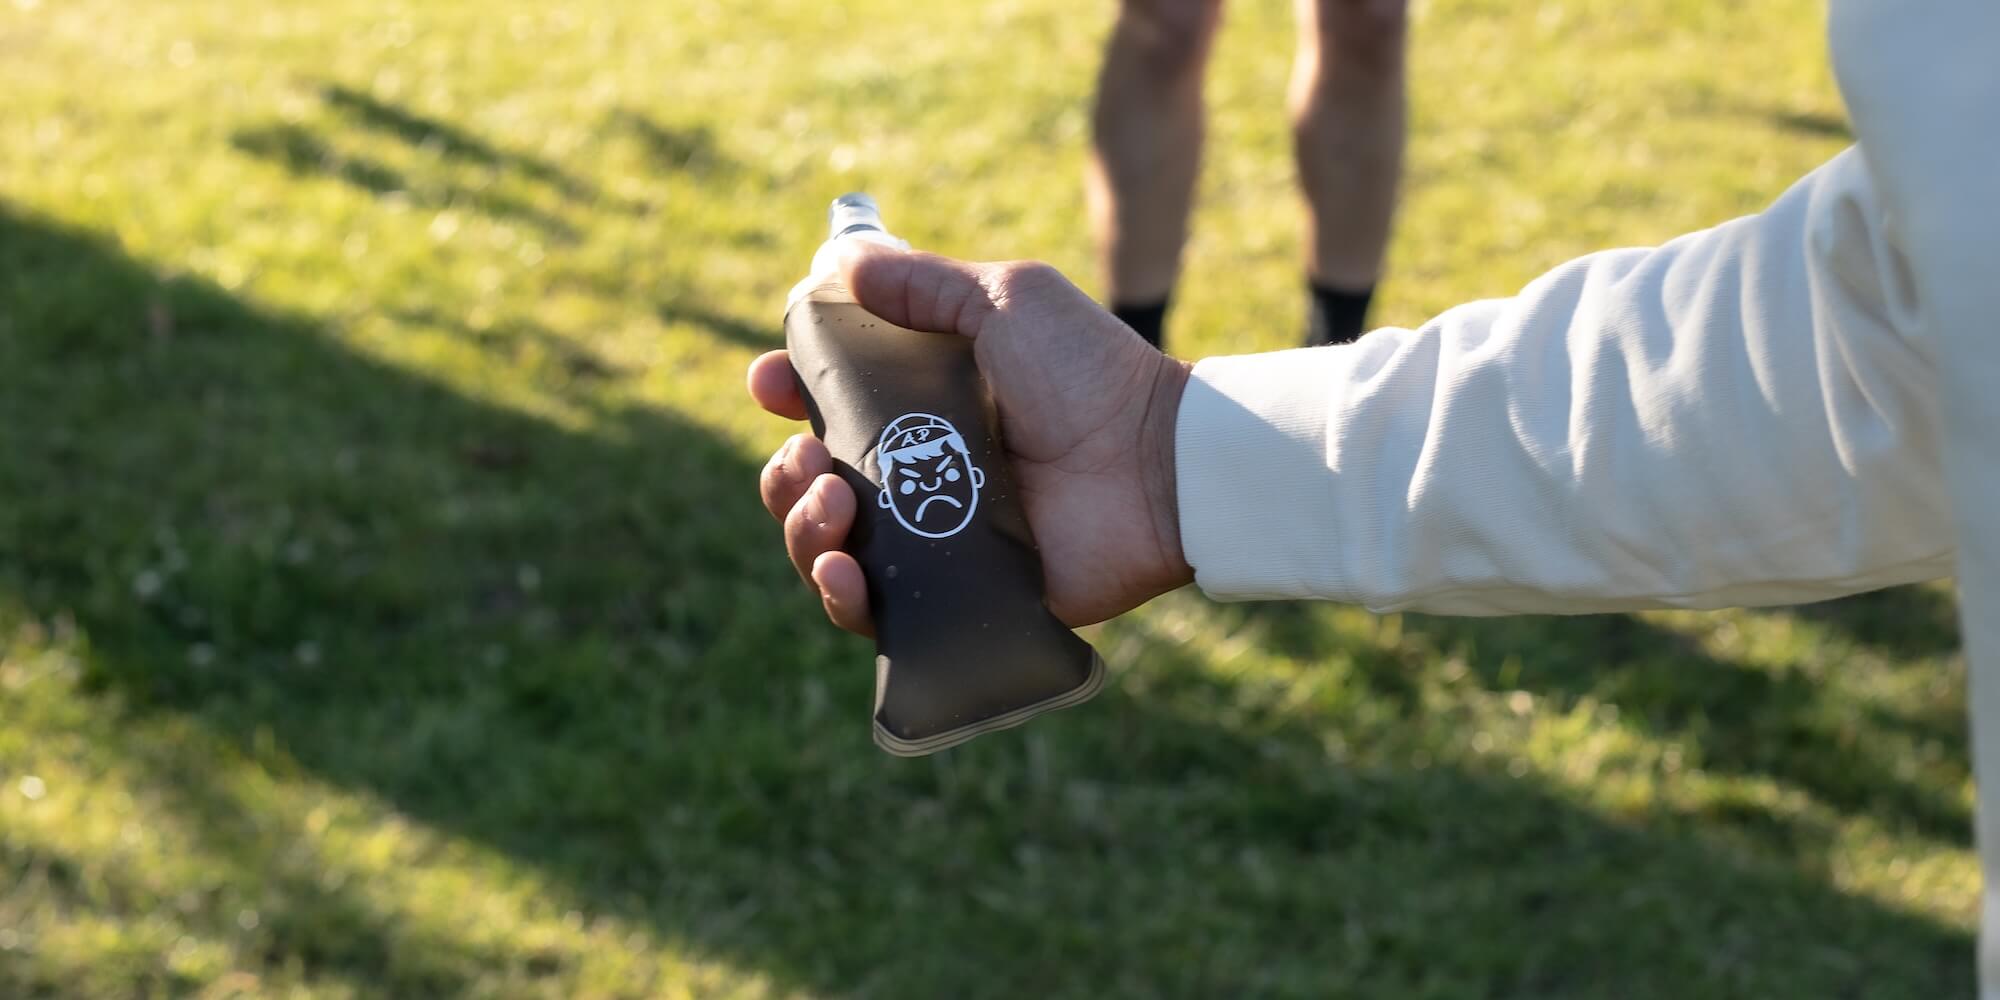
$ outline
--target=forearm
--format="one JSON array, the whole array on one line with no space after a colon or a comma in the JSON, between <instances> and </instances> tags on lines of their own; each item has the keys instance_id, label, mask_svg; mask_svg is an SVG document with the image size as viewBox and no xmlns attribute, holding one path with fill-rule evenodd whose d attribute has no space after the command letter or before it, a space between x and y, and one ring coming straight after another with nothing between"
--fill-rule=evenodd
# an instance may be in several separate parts
<instances>
[{"instance_id":1,"label":"forearm","mask_svg":"<svg viewBox=\"0 0 2000 1000\"><path fill-rule=\"evenodd\" d=\"M1415 330L1381 330L1352 347L1205 361L1195 369L1180 410L1176 451L1183 546L1203 588L1219 598L1312 597L1448 613L1560 612L1803 601L1948 572L1950 552L1928 357L1894 320L1903 293L1860 158L1849 153L1803 181L1765 213L1651 249L1597 253L1554 270L1511 299L1467 304Z\"/></svg>"}]
</instances>

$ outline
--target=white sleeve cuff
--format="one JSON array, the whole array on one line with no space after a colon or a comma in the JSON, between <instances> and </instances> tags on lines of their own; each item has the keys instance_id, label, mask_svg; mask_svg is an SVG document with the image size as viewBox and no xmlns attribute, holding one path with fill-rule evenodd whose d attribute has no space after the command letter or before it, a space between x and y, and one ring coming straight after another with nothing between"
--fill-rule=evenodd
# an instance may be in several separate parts
<instances>
[{"instance_id":1,"label":"white sleeve cuff","mask_svg":"<svg viewBox=\"0 0 2000 1000\"><path fill-rule=\"evenodd\" d=\"M1177 416L1175 458L1182 546L1202 590L1216 599L1306 598L1343 599L1328 577L1340 561L1327 454L1327 415L1337 404L1329 392L1346 381L1338 372L1354 364L1359 347L1332 347L1206 359L1195 365Z\"/></svg>"}]
</instances>

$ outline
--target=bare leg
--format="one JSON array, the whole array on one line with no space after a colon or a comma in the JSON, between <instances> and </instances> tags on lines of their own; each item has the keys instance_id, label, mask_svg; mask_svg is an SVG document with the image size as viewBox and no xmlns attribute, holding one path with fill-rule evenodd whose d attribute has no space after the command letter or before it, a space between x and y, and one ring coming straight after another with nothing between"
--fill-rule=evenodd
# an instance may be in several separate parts
<instances>
[{"instance_id":1,"label":"bare leg","mask_svg":"<svg viewBox=\"0 0 2000 1000\"><path fill-rule=\"evenodd\" d=\"M1405 0L1296 0L1300 36L1290 93L1296 159L1308 212L1306 264L1309 279L1316 285L1359 292L1371 289L1380 275L1393 217L1406 132L1405 50L1407 29Z\"/></svg>"},{"instance_id":2,"label":"bare leg","mask_svg":"<svg viewBox=\"0 0 2000 1000\"><path fill-rule=\"evenodd\" d=\"M1164 304L1175 283L1197 176L1203 132L1202 79L1209 48L1220 19L1221 0L1123 0L1101 71L1093 115L1094 147L1086 189L1108 298L1112 304Z\"/></svg>"}]
</instances>

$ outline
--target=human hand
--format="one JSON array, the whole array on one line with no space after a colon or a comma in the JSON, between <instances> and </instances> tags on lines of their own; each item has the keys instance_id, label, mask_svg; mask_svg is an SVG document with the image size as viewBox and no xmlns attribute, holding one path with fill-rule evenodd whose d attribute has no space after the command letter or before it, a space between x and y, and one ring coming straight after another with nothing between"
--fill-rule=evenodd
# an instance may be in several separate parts
<instances>
[{"instance_id":1,"label":"human hand","mask_svg":"<svg viewBox=\"0 0 2000 1000\"><path fill-rule=\"evenodd\" d=\"M1193 579L1180 544L1174 468L1174 426L1189 366L1157 352L1048 265L1018 262L979 264L861 244L846 249L841 261L843 279L863 307L889 323L915 330L972 337L975 361L993 397L1026 515L1041 551L1048 608L1071 627L1103 621ZM830 620L851 632L873 634L860 563L840 549L857 515L857 498L833 470L831 457L819 439L800 433L786 442L763 469L760 485L763 501L783 526L786 548L799 572L819 593ZM785 350L757 357L748 370L749 393L765 410L798 421L807 415Z\"/></svg>"}]
</instances>

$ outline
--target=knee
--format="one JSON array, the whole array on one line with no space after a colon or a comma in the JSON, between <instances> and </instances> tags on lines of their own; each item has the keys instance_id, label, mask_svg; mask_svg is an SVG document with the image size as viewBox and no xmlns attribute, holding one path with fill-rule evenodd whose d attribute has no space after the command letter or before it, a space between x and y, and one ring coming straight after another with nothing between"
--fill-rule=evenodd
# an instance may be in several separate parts
<instances>
[{"instance_id":1,"label":"knee","mask_svg":"<svg viewBox=\"0 0 2000 1000\"><path fill-rule=\"evenodd\" d=\"M1164 80L1177 79L1201 71L1220 20L1222 0L1122 0L1115 30L1116 43L1126 47L1149 74Z\"/></svg>"},{"instance_id":2,"label":"knee","mask_svg":"<svg viewBox=\"0 0 2000 1000\"><path fill-rule=\"evenodd\" d=\"M1406 0L1304 0L1310 7L1310 24L1301 27L1307 32L1306 42L1317 48L1321 61L1341 64L1352 68L1399 71L1407 37L1408 17Z\"/></svg>"}]
</instances>

